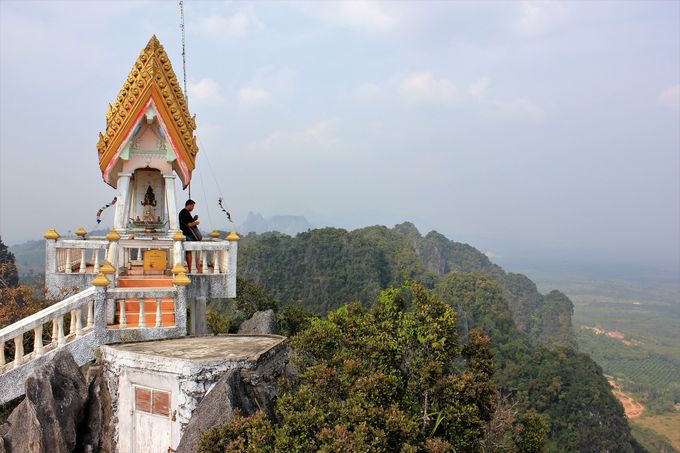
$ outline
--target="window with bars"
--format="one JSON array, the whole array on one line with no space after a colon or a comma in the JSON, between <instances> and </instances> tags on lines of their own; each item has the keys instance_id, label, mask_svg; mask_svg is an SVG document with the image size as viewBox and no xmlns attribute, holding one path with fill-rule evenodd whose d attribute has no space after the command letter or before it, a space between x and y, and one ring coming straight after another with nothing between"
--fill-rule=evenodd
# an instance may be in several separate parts
<instances>
[{"instance_id":1,"label":"window with bars","mask_svg":"<svg viewBox=\"0 0 680 453\"><path fill-rule=\"evenodd\" d=\"M138 411L161 416L170 416L170 392L145 387L135 386L135 409Z\"/></svg>"}]
</instances>

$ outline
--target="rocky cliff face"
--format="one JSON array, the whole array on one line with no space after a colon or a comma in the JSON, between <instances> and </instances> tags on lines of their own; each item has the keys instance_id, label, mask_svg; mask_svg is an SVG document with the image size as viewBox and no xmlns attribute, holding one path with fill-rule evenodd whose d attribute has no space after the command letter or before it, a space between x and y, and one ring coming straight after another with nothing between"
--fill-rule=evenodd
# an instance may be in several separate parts
<instances>
[{"instance_id":1,"label":"rocky cliff face","mask_svg":"<svg viewBox=\"0 0 680 453\"><path fill-rule=\"evenodd\" d=\"M112 451L109 442L110 434L107 428L111 410L106 405L107 397L105 387L101 385L101 377L97 370L89 370L86 377L68 352L63 350L56 353L53 359L44 366L33 371L26 382L26 394L24 399L14 410L4 425L0 426L0 452L42 453L47 452L64 453L76 451Z\"/></svg>"}]
</instances>

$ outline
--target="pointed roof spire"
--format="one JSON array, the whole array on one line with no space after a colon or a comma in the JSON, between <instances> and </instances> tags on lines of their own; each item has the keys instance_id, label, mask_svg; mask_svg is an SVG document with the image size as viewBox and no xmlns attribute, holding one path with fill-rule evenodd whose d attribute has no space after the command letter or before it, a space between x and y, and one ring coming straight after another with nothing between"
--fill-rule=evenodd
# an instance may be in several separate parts
<instances>
[{"instance_id":1,"label":"pointed roof spire","mask_svg":"<svg viewBox=\"0 0 680 453\"><path fill-rule=\"evenodd\" d=\"M170 142L179 161L178 174L186 187L190 181L198 149L194 133L196 128L195 116L191 116L185 101L185 97L175 75L168 56L159 40L153 35L133 66L114 103L110 105L106 115L106 131L100 134L97 146L100 166L105 182L115 187L116 182L110 172L117 160L122 149L139 119L149 105L153 101L161 118L168 129Z\"/></svg>"}]
</instances>

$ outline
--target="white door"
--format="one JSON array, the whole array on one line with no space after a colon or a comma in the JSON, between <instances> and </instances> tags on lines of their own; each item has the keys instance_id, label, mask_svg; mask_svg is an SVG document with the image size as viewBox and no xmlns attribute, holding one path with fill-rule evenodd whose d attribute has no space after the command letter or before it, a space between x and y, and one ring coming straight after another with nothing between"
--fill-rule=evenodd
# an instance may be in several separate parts
<instances>
[{"instance_id":1,"label":"white door","mask_svg":"<svg viewBox=\"0 0 680 453\"><path fill-rule=\"evenodd\" d=\"M170 393L166 391L134 385L134 401L133 406L131 451L135 453L168 453L172 440L172 422L170 414Z\"/></svg>"}]
</instances>

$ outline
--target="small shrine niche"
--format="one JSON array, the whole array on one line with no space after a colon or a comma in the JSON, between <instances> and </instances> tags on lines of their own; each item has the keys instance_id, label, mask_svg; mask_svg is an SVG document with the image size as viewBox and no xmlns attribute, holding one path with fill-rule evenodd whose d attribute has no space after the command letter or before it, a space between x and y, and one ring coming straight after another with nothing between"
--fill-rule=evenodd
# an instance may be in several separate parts
<instances>
[{"instance_id":1,"label":"small shrine niche","mask_svg":"<svg viewBox=\"0 0 680 453\"><path fill-rule=\"evenodd\" d=\"M166 222L166 213L164 196L165 190L163 177L160 171L155 169L135 169L132 179L133 183L130 217L130 223L133 229L154 229L152 230L164 229Z\"/></svg>"}]
</instances>

